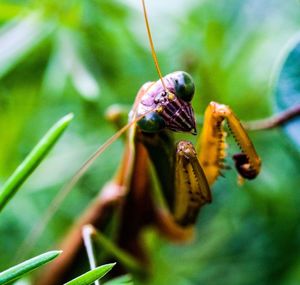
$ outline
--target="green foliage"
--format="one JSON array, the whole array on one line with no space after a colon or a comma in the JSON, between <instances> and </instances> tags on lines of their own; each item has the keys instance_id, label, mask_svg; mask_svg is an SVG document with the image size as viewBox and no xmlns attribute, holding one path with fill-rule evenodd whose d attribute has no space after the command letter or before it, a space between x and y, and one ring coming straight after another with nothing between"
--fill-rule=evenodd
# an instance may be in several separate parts
<instances>
[{"instance_id":1,"label":"green foliage","mask_svg":"<svg viewBox=\"0 0 300 285\"><path fill-rule=\"evenodd\" d=\"M18 167L15 171L9 178L0 190L0 212L3 208L14 195L19 188L41 162L63 133L66 128L69 124L73 117L73 115L69 114L58 121L44 136L35 147L28 155L22 163Z\"/></svg>"},{"instance_id":2,"label":"green foliage","mask_svg":"<svg viewBox=\"0 0 300 285\"><path fill-rule=\"evenodd\" d=\"M61 251L50 251L48 252L40 255L25 261L6 270L2 272L0 272L0 284L6 284L11 282L22 277L24 275L32 271L49 262L57 257L61 254Z\"/></svg>"},{"instance_id":3,"label":"green foliage","mask_svg":"<svg viewBox=\"0 0 300 285\"><path fill-rule=\"evenodd\" d=\"M91 284L97 280L102 278L105 275L112 269L115 264L116 263L112 263L110 264L106 264L98 267L94 269L89 271L82 275L64 284L67 285L87 285Z\"/></svg>"},{"instance_id":4,"label":"green foliage","mask_svg":"<svg viewBox=\"0 0 300 285\"><path fill-rule=\"evenodd\" d=\"M0 185L4 182L56 118L72 111L77 120L27 182L0 216L0 268L8 267L26 236L38 221L52 199L66 181L90 154L115 131L104 119L105 110L112 103L131 105L138 90L144 82L156 80L157 76L149 50L139 1L124 2L115 0L53 1L11 1L0 1ZM255 180L237 187L235 171L225 172L226 179L219 179L213 187L213 203L202 210L198 221L195 241L186 245L173 245L149 231L145 237L153 272L148 284L216 284L229 285L298 284L300 279L299 191L299 177L300 157L287 146L285 137L280 130L249 133L262 159L262 174ZM186 70L195 78L196 94L192 104L199 117L208 102L213 100L230 105L242 120L258 119L272 114L274 98L269 82L272 70L284 45L300 30L300 11L298 1L262 0L147 1L150 23L163 74L178 70ZM123 147L120 141L110 147L76 186L33 249L33 254L50 247L63 237L76 217L85 209L101 188L113 175L120 161ZM77 275L86 271L86 264L80 264ZM235 151L230 143L229 156Z\"/></svg>"}]
</instances>

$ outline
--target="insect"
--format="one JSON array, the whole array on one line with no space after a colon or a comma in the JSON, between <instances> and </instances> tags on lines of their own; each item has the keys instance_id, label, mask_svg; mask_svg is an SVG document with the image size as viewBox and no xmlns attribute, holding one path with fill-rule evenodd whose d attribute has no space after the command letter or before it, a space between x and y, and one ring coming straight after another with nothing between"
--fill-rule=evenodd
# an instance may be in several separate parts
<instances>
[{"instance_id":1,"label":"insect","mask_svg":"<svg viewBox=\"0 0 300 285\"><path fill-rule=\"evenodd\" d=\"M141 0L152 53L159 78L156 82L145 83L139 90L129 116L129 123L95 153L82 168L68 186L68 190L77 181L96 157L102 153L109 144L126 131L127 135L123 159L113 179L104 186L99 196L84 215L79 220L63 244L64 255L50 266L42 279L44 284L62 284L66 279L81 253L83 242L81 236L81 229L83 225L89 224L103 232L108 225L111 217L118 216L118 230L114 232L114 239L120 248L132 256L139 262L148 264L147 255L141 239L141 233L147 226L152 226L171 240L178 241L184 241L190 239L193 235L193 229L200 210L206 204L212 202L211 186L225 167L226 148L224 123L226 122L242 152L234 155L235 166L241 178L248 179L253 179L260 173L261 161L241 123L228 106L211 101L205 112L203 129L197 141L196 148L190 141L181 141L174 143L173 132L184 132L196 136L197 130L194 113L191 103L195 92L195 88L192 77L184 71L178 71L162 76L158 64L151 35L144 0Z\"/></svg>"}]
</instances>

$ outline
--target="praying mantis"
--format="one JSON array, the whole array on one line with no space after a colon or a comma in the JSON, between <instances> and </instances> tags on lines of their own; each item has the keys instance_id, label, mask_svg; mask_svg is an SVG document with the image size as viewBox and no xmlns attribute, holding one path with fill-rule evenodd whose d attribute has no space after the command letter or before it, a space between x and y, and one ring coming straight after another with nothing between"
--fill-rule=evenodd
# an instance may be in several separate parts
<instances>
[{"instance_id":1,"label":"praying mantis","mask_svg":"<svg viewBox=\"0 0 300 285\"><path fill-rule=\"evenodd\" d=\"M42 284L62 284L66 279L81 253L83 245L81 230L83 226L89 224L103 233L111 218L117 216L118 220L118 229L114 231L114 239L117 245L125 252L134 258L137 263L145 264L149 263L141 238L141 234L145 228L152 226L160 233L172 241L185 241L193 238L193 229L202 206L212 202L211 187L226 166L224 162L226 155L226 133L224 126L225 121L240 148L241 152L233 156L236 169L241 179L253 179L260 173L261 161L251 141L239 120L228 106L215 102L211 102L205 111L203 128L195 146L189 141L184 140L174 143L173 132L182 132L197 135L197 130L194 113L191 103L195 92L195 88L192 77L184 71L178 71L162 76L159 66L152 39L144 0L141 0L143 8L148 36L153 57L159 79L154 82L146 82L139 90L129 116L129 123L99 149L91 159L87 162L68 186L69 189L82 175L94 160L98 156L115 140L127 131L124 154L120 165L113 179L104 186L99 195L85 214L80 218L62 245L64 253L56 262L52 263L42 278Z\"/></svg>"}]
</instances>

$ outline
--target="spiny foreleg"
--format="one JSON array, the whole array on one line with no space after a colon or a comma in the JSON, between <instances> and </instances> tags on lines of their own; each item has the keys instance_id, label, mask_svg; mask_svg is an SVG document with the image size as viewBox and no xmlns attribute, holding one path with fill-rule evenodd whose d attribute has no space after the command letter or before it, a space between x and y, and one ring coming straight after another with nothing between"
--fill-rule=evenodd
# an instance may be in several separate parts
<instances>
[{"instance_id":1,"label":"spiny foreleg","mask_svg":"<svg viewBox=\"0 0 300 285\"><path fill-rule=\"evenodd\" d=\"M237 170L241 177L248 179L254 179L260 171L261 165L261 161L250 139L240 121L228 106L214 102L211 102L205 111L203 131L198 143L198 154L199 160L204 169L208 181L210 186L215 181L220 174L221 170L225 167L224 162L226 155L226 142L225 144L226 133L224 129L224 121L226 121L237 143L241 150L241 153L234 155L235 165Z\"/></svg>"}]
</instances>

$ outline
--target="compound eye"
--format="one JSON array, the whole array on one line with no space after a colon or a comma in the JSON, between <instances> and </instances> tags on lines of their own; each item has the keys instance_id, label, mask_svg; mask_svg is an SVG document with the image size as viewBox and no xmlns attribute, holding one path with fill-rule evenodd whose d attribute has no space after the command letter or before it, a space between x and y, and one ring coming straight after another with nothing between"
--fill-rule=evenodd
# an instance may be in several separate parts
<instances>
[{"instance_id":1,"label":"compound eye","mask_svg":"<svg viewBox=\"0 0 300 285\"><path fill-rule=\"evenodd\" d=\"M175 88L176 96L177 96L181 99L187 102L190 102L192 99L194 95L195 89L194 83L192 78L188 73L184 72L178 72L178 73L175 79Z\"/></svg>"},{"instance_id":2,"label":"compound eye","mask_svg":"<svg viewBox=\"0 0 300 285\"><path fill-rule=\"evenodd\" d=\"M165 122L163 118L157 113L155 112L151 112L145 116L137 123L138 125L144 133L145 132L152 133L157 132L165 128Z\"/></svg>"}]
</instances>

